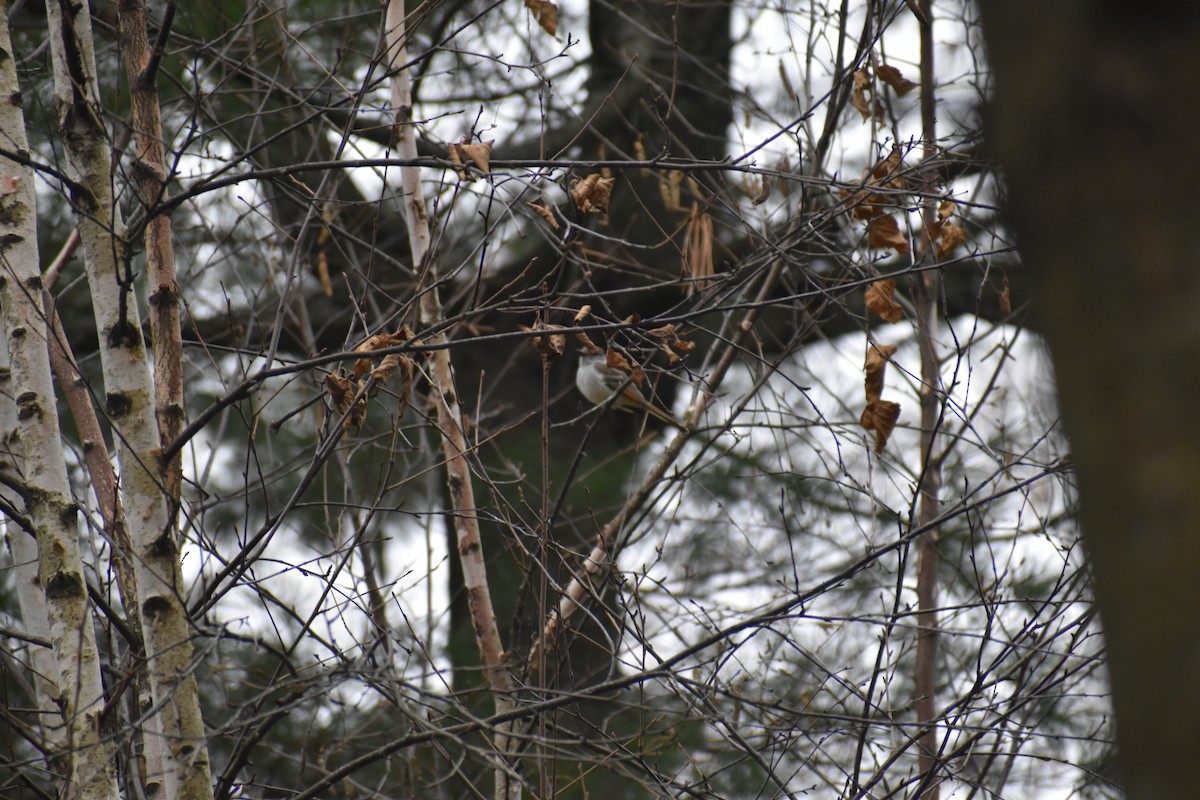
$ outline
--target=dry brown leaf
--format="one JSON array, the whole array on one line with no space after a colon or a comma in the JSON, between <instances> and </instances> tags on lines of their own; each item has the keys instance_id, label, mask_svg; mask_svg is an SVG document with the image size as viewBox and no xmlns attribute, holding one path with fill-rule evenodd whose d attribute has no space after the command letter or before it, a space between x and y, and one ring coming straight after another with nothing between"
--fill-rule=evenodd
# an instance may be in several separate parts
<instances>
[{"instance_id":1,"label":"dry brown leaf","mask_svg":"<svg viewBox=\"0 0 1200 800\"><path fill-rule=\"evenodd\" d=\"M899 404L893 401L879 400L867 405L860 419L860 423L864 428L875 432L875 453L882 453L897 423L901 409Z\"/></svg>"},{"instance_id":2,"label":"dry brown leaf","mask_svg":"<svg viewBox=\"0 0 1200 800\"><path fill-rule=\"evenodd\" d=\"M898 253L902 254L910 252L907 239L901 231L898 223L894 216L886 214L881 214L869 220L868 229L868 246L872 248L893 248Z\"/></svg>"},{"instance_id":3,"label":"dry brown leaf","mask_svg":"<svg viewBox=\"0 0 1200 800\"><path fill-rule=\"evenodd\" d=\"M956 207L956 203L950 200L944 200L939 204L938 211L938 219L944 221L952 215Z\"/></svg>"},{"instance_id":4,"label":"dry brown leaf","mask_svg":"<svg viewBox=\"0 0 1200 800\"><path fill-rule=\"evenodd\" d=\"M887 202L884 196L865 190L860 190L852 192L848 190L841 190L840 194L844 204L853 219L863 221L872 219L882 213L879 206Z\"/></svg>"},{"instance_id":5,"label":"dry brown leaf","mask_svg":"<svg viewBox=\"0 0 1200 800\"><path fill-rule=\"evenodd\" d=\"M875 431L876 453L882 452L894 428L899 416L900 408L898 403L882 400L882 396L887 361L896 351L896 345L881 345L869 341L864 363L865 374L864 387L866 406L860 420L861 425L866 429Z\"/></svg>"},{"instance_id":6,"label":"dry brown leaf","mask_svg":"<svg viewBox=\"0 0 1200 800\"><path fill-rule=\"evenodd\" d=\"M665 173L665 179L658 184L663 205L667 211L682 212L687 210L682 204L682 194L683 172L676 170L670 170Z\"/></svg>"},{"instance_id":7,"label":"dry brown leaf","mask_svg":"<svg viewBox=\"0 0 1200 800\"><path fill-rule=\"evenodd\" d=\"M525 0L525 5L533 14L540 27L552 36L556 36L558 20L558 6L549 0Z\"/></svg>"},{"instance_id":8,"label":"dry brown leaf","mask_svg":"<svg viewBox=\"0 0 1200 800\"><path fill-rule=\"evenodd\" d=\"M683 272L689 279L685 290L689 296L706 288L713 283L715 272L713 256L713 221L710 215L699 211L698 205L693 204L689 220L686 226L683 253Z\"/></svg>"},{"instance_id":9,"label":"dry brown leaf","mask_svg":"<svg viewBox=\"0 0 1200 800\"><path fill-rule=\"evenodd\" d=\"M336 407L343 412L355 393L355 388L350 378L339 372L331 372L325 376L324 382L327 390Z\"/></svg>"},{"instance_id":10,"label":"dry brown leaf","mask_svg":"<svg viewBox=\"0 0 1200 800\"><path fill-rule=\"evenodd\" d=\"M489 161L494 141L472 143L452 143L448 144L449 152L449 159L456 167L456 173L460 180L469 182L474 180L474 176L465 169L465 165L469 162L478 168L482 173L486 174L490 173Z\"/></svg>"},{"instance_id":11,"label":"dry brown leaf","mask_svg":"<svg viewBox=\"0 0 1200 800\"><path fill-rule=\"evenodd\" d=\"M761 205L769 199L771 192L771 182L765 175L761 177L761 185L756 192L753 192L752 199L752 203L756 206ZM758 184L758 179L752 179L750 186L753 187Z\"/></svg>"},{"instance_id":12,"label":"dry brown leaf","mask_svg":"<svg viewBox=\"0 0 1200 800\"><path fill-rule=\"evenodd\" d=\"M570 191L570 196L580 211L606 213L608 208L615 179L610 177L603 177L595 173L581 179L577 178L573 181Z\"/></svg>"},{"instance_id":13,"label":"dry brown leaf","mask_svg":"<svg viewBox=\"0 0 1200 800\"><path fill-rule=\"evenodd\" d=\"M865 291L865 300L867 308L888 322L898 322L902 317L902 307L893 299L896 285L894 280L890 279L873 282Z\"/></svg>"},{"instance_id":14,"label":"dry brown leaf","mask_svg":"<svg viewBox=\"0 0 1200 800\"><path fill-rule=\"evenodd\" d=\"M798 97L791 83L782 59L778 62L778 67L782 85L787 96L794 102L798 101Z\"/></svg>"},{"instance_id":15,"label":"dry brown leaf","mask_svg":"<svg viewBox=\"0 0 1200 800\"><path fill-rule=\"evenodd\" d=\"M365 419L366 409L366 399L361 397L356 399L360 386L359 381L348 377L342 371L331 373L326 376L324 382L337 411L344 415L343 422L343 429L356 428L361 427Z\"/></svg>"},{"instance_id":16,"label":"dry brown leaf","mask_svg":"<svg viewBox=\"0 0 1200 800\"><path fill-rule=\"evenodd\" d=\"M639 386L644 384L645 380L645 374L640 365L632 364L619 352L611 348L606 351L606 366L613 367L619 369L629 374L632 383Z\"/></svg>"},{"instance_id":17,"label":"dry brown leaf","mask_svg":"<svg viewBox=\"0 0 1200 800\"><path fill-rule=\"evenodd\" d=\"M872 112L871 104L867 97L871 82L869 72L863 68L853 73L853 86L852 101L854 106L860 113L864 121L870 119Z\"/></svg>"},{"instance_id":18,"label":"dry brown leaf","mask_svg":"<svg viewBox=\"0 0 1200 800\"><path fill-rule=\"evenodd\" d=\"M450 143L448 146L448 159L455 167L455 171L460 181L470 181L474 179L462 168L464 162L459 147L459 143Z\"/></svg>"},{"instance_id":19,"label":"dry brown leaf","mask_svg":"<svg viewBox=\"0 0 1200 800\"><path fill-rule=\"evenodd\" d=\"M411 358L403 354L393 353L384 357L376 368L371 371L370 377L380 383L390 380L397 370L401 371L404 389L400 396L404 397L407 393L407 388L411 383L415 365Z\"/></svg>"},{"instance_id":20,"label":"dry brown leaf","mask_svg":"<svg viewBox=\"0 0 1200 800\"><path fill-rule=\"evenodd\" d=\"M919 84L905 78L899 69L885 64L878 67L876 71L877 77L893 89L897 95L903 96L919 85Z\"/></svg>"},{"instance_id":21,"label":"dry brown leaf","mask_svg":"<svg viewBox=\"0 0 1200 800\"><path fill-rule=\"evenodd\" d=\"M1012 313L1010 289L1007 278L1005 277L999 299L999 306L1002 314L1008 317Z\"/></svg>"},{"instance_id":22,"label":"dry brown leaf","mask_svg":"<svg viewBox=\"0 0 1200 800\"><path fill-rule=\"evenodd\" d=\"M328 298L333 297L334 291L330 273L328 258L326 251L322 250L317 254L316 273L321 286L323 295Z\"/></svg>"},{"instance_id":23,"label":"dry brown leaf","mask_svg":"<svg viewBox=\"0 0 1200 800\"><path fill-rule=\"evenodd\" d=\"M490 157L494 144L494 140L490 140L472 143L466 143L457 145L462 154L468 158L482 173L487 174L490 172Z\"/></svg>"},{"instance_id":24,"label":"dry brown leaf","mask_svg":"<svg viewBox=\"0 0 1200 800\"><path fill-rule=\"evenodd\" d=\"M547 360L559 357L565 352L567 338L565 333L550 333L546 335L531 337L530 342L534 349ZM538 321L532 326L518 325L519 330L530 331L567 331L566 327L555 324L549 324Z\"/></svg>"},{"instance_id":25,"label":"dry brown leaf","mask_svg":"<svg viewBox=\"0 0 1200 800\"><path fill-rule=\"evenodd\" d=\"M865 379L864 383L865 395L868 405L879 400L882 394L887 363L887 359L894 355L897 349L896 345L880 345L870 341L864 361Z\"/></svg>"},{"instance_id":26,"label":"dry brown leaf","mask_svg":"<svg viewBox=\"0 0 1200 800\"><path fill-rule=\"evenodd\" d=\"M526 204L530 207L550 225L553 229L558 230L560 226L550 208L545 205L542 201L531 201Z\"/></svg>"},{"instance_id":27,"label":"dry brown leaf","mask_svg":"<svg viewBox=\"0 0 1200 800\"><path fill-rule=\"evenodd\" d=\"M365 354L403 344L413 339L412 333L407 326L403 326L394 333L383 333L372 335L354 348L354 352ZM372 370L372 358L368 356L358 359L354 365L354 378L360 378Z\"/></svg>"},{"instance_id":28,"label":"dry brown leaf","mask_svg":"<svg viewBox=\"0 0 1200 800\"><path fill-rule=\"evenodd\" d=\"M784 198L790 197L792 188L790 160L786 154L781 158L777 167L778 176L776 180L777 186Z\"/></svg>"},{"instance_id":29,"label":"dry brown leaf","mask_svg":"<svg viewBox=\"0 0 1200 800\"><path fill-rule=\"evenodd\" d=\"M573 319L573 324L578 324L587 318L591 313L591 308L590 304L585 304L578 310Z\"/></svg>"},{"instance_id":30,"label":"dry brown leaf","mask_svg":"<svg viewBox=\"0 0 1200 800\"><path fill-rule=\"evenodd\" d=\"M937 248L937 253L939 258L943 258L952 253L954 249L966 243L966 233L961 227L950 221L945 221L941 228Z\"/></svg>"},{"instance_id":31,"label":"dry brown leaf","mask_svg":"<svg viewBox=\"0 0 1200 800\"><path fill-rule=\"evenodd\" d=\"M582 332L577 332L575 335L576 340L581 346L585 353L589 355L593 355L601 352L600 348L594 344L588 335Z\"/></svg>"},{"instance_id":32,"label":"dry brown leaf","mask_svg":"<svg viewBox=\"0 0 1200 800\"><path fill-rule=\"evenodd\" d=\"M904 188L904 182L902 178L897 177L904 166L903 161L903 151L899 145L893 147L889 154L878 162L872 169L872 177L885 182L880 184L889 188Z\"/></svg>"},{"instance_id":33,"label":"dry brown leaf","mask_svg":"<svg viewBox=\"0 0 1200 800\"><path fill-rule=\"evenodd\" d=\"M669 363L673 365L679 362L681 358L675 351L689 352L695 348L696 343L683 339L678 333L673 323L647 331L649 334L663 340L659 344L660 349L667 355Z\"/></svg>"}]
</instances>

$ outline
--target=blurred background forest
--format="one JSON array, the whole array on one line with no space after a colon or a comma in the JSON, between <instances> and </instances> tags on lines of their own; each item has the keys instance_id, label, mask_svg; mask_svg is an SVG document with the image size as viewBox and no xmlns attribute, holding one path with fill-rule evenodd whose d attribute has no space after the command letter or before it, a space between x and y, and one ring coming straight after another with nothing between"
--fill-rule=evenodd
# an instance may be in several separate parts
<instances>
[{"instance_id":1,"label":"blurred background forest","mask_svg":"<svg viewBox=\"0 0 1200 800\"><path fill-rule=\"evenodd\" d=\"M28 147L4 130L0 159L31 171L44 298L30 295L71 358L54 376L96 414L95 433L63 398L60 436L88 611L74 626L36 602L52 586L36 498L12 320L4 323L15 365L5 387L2 506L8 549L0 575L0 794L5 797L430 798L506 797L874 798L1115 797L1110 699L1068 454L1024 268L998 212L1005 198L981 123L991 79L976 6L967 0L782 2L581 0L447 0L406 3L402 60L378 1L97 2L87 7L16 0L6 7ZM116 257L110 285L147 320L123 345L155 353L152 380L164 386L172 357L181 368L176 413L159 406L157 439L137 454L106 354L117 338L94 305L101 274L87 262L105 247ZM591 343L634 365L644 393L686 422L686 431L585 401L574 386L579 349ZM141 551L115 528L132 503L138 469L150 473L161 523ZM157 574L186 631L164 648L153 604L131 600ZM172 735L167 711L192 680L203 730ZM82 128L106 168L107 207L80 170ZM420 180L429 249L418 249L403 172ZM94 89L71 64L85 35L94 40ZM103 492L96 443L113 454L118 500ZM94 628L95 663L59 644ZM483 594L504 652L488 654ZM177 277L157 284L164 235ZM145 127L148 93L161 109L161 134ZM471 506L454 471L455 447L470 475ZM170 674L155 666L166 650L186 655ZM73 676L91 668L100 682L95 698ZM103 754L101 777L81 767L90 752ZM396 110L399 81L410 87L412 108ZM175 294L178 321L159 316Z\"/></svg>"}]
</instances>

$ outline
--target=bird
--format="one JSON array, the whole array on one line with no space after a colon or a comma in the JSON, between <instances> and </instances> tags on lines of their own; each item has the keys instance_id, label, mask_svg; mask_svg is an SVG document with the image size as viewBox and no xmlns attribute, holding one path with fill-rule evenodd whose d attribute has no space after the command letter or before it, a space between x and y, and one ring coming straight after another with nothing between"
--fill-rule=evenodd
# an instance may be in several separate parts
<instances>
[{"instance_id":1,"label":"bird","mask_svg":"<svg viewBox=\"0 0 1200 800\"><path fill-rule=\"evenodd\" d=\"M597 350L593 352L584 352L581 356L575 384L583 396L598 406L611 401L616 408L631 411L643 411L667 424L686 431L686 426L671 414L648 401L633 381L630 372L609 364L605 352Z\"/></svg>"}]
</instances>

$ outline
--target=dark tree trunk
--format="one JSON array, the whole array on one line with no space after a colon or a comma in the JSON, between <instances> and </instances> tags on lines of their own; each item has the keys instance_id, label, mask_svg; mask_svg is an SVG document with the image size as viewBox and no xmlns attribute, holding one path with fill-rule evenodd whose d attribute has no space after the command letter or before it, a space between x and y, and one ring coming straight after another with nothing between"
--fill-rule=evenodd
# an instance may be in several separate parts
<instances>
[{"instance_id":1,"label":"dark tree trunk","mask_svg":"<svg viewBox=\"0 0 1200 800\"><path fill-rule=\"evenodd\" d=\"M1031 272L1039 277L1036 311L1054 356L1062 409L1077 468L1084 531L1091 553L1113 684L1121 768L1131 797L1161 800L1196 796L1195 748L1200 736L1200 415L1195 413L1200 377L1193 364L1200 349L1200 254L1195 243L1197 166L1194 137L1200 128L1200 7L1183 3L1041 2L984 2L984 22L996 78L992 125L1008 180L1011 218Z\"/></svg>"}]
</instances>

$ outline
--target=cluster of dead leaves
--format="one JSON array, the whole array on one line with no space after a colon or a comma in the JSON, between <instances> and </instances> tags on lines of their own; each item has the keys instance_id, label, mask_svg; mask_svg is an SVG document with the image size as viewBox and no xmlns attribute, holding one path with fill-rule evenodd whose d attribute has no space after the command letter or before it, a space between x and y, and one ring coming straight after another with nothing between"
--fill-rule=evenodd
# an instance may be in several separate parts
<instances>
[{"instance_id":1,"label":"cluster of dead leaves","mask_svg":"<svg viewBox=\"0 0 1200 800\"><path fill-rule=\"evenodd\" d=\"M882 399L882 394L887 361L896 351L896 345L880 345L869 341L864 363L866 407L861 415L860 424L867 430L875 432L875 453L881 453L894 429L900 415L900 405L896 402Z\"/></svg>"},{"instance_id":2,"label":"cluster of dead leaves","mask_svg":"<svg viewBox=\"0 0 1200 800\"><path fill-rule=\"evenodd\" d=\"M401 353L390 353L383 356L377 365L371 353L400 345L417 343L415 336L406 325L395 332L373 335L357 346L353 352L365 354L356 360L351 371L340 369L325 376L324 383L334 408L343 416L343 429L360 428L365 419L369 389L386 382L399 372L401 378L401 388L395 393L399 399L398 416L402 415L407 405L415 372L415 364L409 356Z\"/></svg>"},{"instance_id":3,"label":"cluster of dead leaves","mask_svg":"<svg viewBox=\"0 0 1200 800\"><path fill-rule=\"evenodd\" d=\"M872 248L892 248L899 254L909 253L908 241L895 216L888 211L903 203L908 186L903 174L903 151L896 145L887 156L880 160L863 175L863 188L853 191L844 189L840 192L843 203L854 220L865 220L868 224L868 246Z\"/></svg>"},{"instance_id":4,"label":"cluster of dead leaves","mask_svg":"<svg viewBox=\"0 0 1200 800\"><path fill-rule=\"evenodd\" d=\"M569 192L570 196L579 210L585 213L607 213L615 180L613 177L607 177L597 173L593 173L581 178L573 178Z\"/></svg>"},{"instance_id":5,"label":"cluster of dead leaves","mask_svg":"<svg viewBox=\"0 0 1200 800\"><path fill-rule=\"evenodd\" d=\"M868 247L876 249L893 249L899 254L907 254L910 249L908 239L897 215L890 213L891 209L905 206L911 186L904 176L905 168L902 149L897 145L863 175L863 188L855 190L842 190L840 194L844 205L852 219L867 221ZM927 229L929 241L939 259L945 258L956 248L966 242L966 233L952 218L957 206L952 200L943 200L939 205L936 220Z\"/></svg>"},{"instance_id":6,"label":"cluster of dead leaves","mask_svg":"<svg viewBox=\"0 0 1200 800\"><path fill-rule=\"evenodd\" d=\"M532 337L531 344L543 357L552 358L561 355L565 351L567 327L544 323L540 319L532 326L519 325L520 330L547 333ZM647 331L657 342L657 346L665 355L672 366L680 362L683 356L695 349L696 343L684 338L674 324L670 323ZM630 363L617 351L610 348L606 351L608 365L617 367L631 373L636 383L641 383L644 374L639 366ZM577 331L573 335L585 353L593 355L602 351L585 332ZM591 305L583 305L575 315L571 324L579 325L591 316ZM634 325L640 321L640 315L634 314L623 320L624 324Z\"/></svg>"},{"instance_id":7,"label":"cluster of dead leaves","mask_svg":"<svg viewBox=\"0 0 1200 800\"><path fill-rule=\"evenodd\" d=\"M616 178L596 173L581 177L576 177L572 179L569 195L579 210L585 213L594 213L607 214ZM557 230L561 227L556 218L554 209L546 205L544 201L539 200L526 203L529 207L550 225L553 229Z\"/></svg>"},{"instance_id":8,"label":"cluster of dead leaves","mask_svg":"<svg viewBox=\"0 0 1200 800\"><path fill-rule=\"evenodd\" d=\"M878 81L889 86L898 96L904 96L920 85L908 79L896 68L882 63L874 70L877 81L873 80L869 66L856 71L853 75L852 102L865 121L873 117L877 120L883 120L884 109L879 97Z\"/></svg>"},{"instance_id":9,"label":"cluster of dead leaves","mask_svg":"<svg viewBox=\"0 0 1200 800\"><path fill-rule=\"evenodd\" d=\"M696 348L695 342L683 338L676 329L674 323L649 330L649 334L658 340L659 349L663 351L671 365L678 363L682 358L676 351L686 354Z\"/></svg>"}]
</instances>

